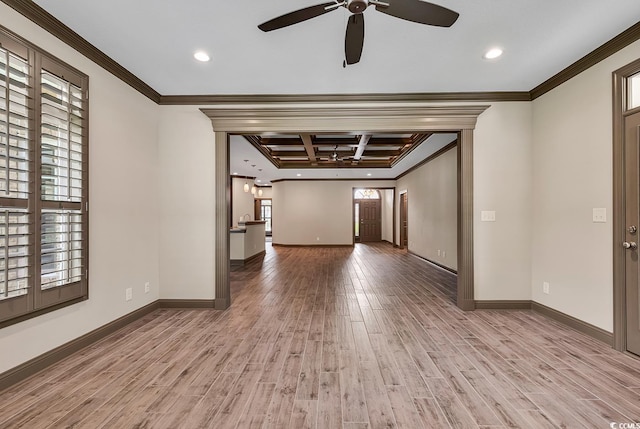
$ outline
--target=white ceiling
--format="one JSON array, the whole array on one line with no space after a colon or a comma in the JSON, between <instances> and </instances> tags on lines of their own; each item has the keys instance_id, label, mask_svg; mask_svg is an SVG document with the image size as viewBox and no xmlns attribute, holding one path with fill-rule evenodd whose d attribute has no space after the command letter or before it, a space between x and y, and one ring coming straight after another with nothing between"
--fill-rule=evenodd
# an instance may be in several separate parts
<instances>
[{"instance_id":1,"label":"white ceiling","mask_svg":"<svg viewBox=\"0 0 640 429\"><path fill-rule=\"evenodd\" d=\"M497 91L529 91L574 62L636 23L640 14L640 0L437 0L432 2L459 12L461 18L450 28L430 27L390 17L370 7L364 13L366 23L364 48L361 62L343 69L345 27L349 12L343 8L304 22L268 33L258 30L257 25L280 15L328 0L115 0L103 1L57 0L35 0L35 2L163 95L399 93ZM232 136L231 169L241 175L255 176L263 182L285 178L348 178L393 178L453 140L454 134L433 135L393 169L335 169L278 170L242 137ZM501 47L505 53L500 59L488 61L481 57L491 47ZM204 50L214 58L207 64L193 59L195 50Z\"/></svg>"},{"instance_id":2,"label":"white ceiling","mask_svg":"<svg viewBox=\"0 0 640 429\"><path fill-rule=\"evenodd\" d=\"M400 20L368 8L365 12L365 43L361 62L343 69L344 35L348 11L343 8L299 24L267 33L258 30L258 24L288 12L320 3L324 0L112 0L106 1L34 0L41 6L163 95L242 94L285 94L510 91L528 91L637 22L640 12L640 0L440 0L434 2L460 13L460 19L450 28L432 27ZM481 58L486 49L497 45L504 49L503 57L492 62ZM208 51L214 60L199 64L192 56L196 49Z\"/></svg>"}]
</instances>

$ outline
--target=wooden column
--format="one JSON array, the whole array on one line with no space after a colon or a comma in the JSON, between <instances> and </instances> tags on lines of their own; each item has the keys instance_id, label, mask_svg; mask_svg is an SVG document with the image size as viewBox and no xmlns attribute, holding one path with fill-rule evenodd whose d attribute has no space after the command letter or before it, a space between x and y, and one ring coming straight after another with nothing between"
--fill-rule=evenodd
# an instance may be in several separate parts
<instances>
[{"instance_id":1,"label":"wooden column","mask_svg":"<svg viewBox=\"0 0 640 429\"><path fill-rule=\"evenodd\" d=\"M230 293L230 251L229 240L230 200L230 178L229 155L229 135L225 132L215 132L215 247L215 309L222 310L229 308L231 304Z\"/></svg>"},{"instance_id":2,"label":"wooden column","mask_svg":"<svg viewBox=\"0 0 640 429\"><path fill-rule=\"evenodd\" d=\"M457 149L458 159L458 239L458 267L457 300L458 307L464 310L475 310L474 290L473 219L473 129L463 129L459 134Z\"/></svg>"}]
</instances>

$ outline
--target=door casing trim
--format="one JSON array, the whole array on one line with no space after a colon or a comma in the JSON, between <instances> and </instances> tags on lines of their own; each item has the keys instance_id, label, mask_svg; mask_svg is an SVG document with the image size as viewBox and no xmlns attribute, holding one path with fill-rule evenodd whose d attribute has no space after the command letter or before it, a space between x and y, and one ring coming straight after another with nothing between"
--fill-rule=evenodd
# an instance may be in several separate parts
<instances>
[{"instance_id":1,"label":"door casing trim","mask_svg":"<svg viewBox=\"0 0 640 429\"><path fill-rule=\"evenodd\" d=\"M624 128L625 116L638 110L626 111L627 78L640 72L640 59L612 72L613 124L613 145L612 149L613 165L613 214L612 218L613 238L613 346L618 351L627 351L626 302L625 271L625 250L621 245L625 240L625 213L624 180L625 168L624 147L625 133Z\"/></svg>"}]
</instances>

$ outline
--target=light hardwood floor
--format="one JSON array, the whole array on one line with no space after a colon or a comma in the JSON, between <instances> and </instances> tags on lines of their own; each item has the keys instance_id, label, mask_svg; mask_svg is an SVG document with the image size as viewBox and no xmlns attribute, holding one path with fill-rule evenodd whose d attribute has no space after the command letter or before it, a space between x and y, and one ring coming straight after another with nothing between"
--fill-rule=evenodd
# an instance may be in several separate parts
<instances>
[{"instance_id":1,"label":"light hardwood floor","mask_svg":"<svg viewBox=\"0 0 640 429\"><path fill-rule=\"evenodd\" d=\"M592 339L531 311L486 311L462 312L452 303L456 277L386 244L358 245L353 248L269 248L265 259L232 272L232 308L224 312L209 310L158 310L24 382L0 393L0 428L347 428L554 428L609 428L611 422L640 422L640 360L618 352Z\"/></svg>"}]
</instances>

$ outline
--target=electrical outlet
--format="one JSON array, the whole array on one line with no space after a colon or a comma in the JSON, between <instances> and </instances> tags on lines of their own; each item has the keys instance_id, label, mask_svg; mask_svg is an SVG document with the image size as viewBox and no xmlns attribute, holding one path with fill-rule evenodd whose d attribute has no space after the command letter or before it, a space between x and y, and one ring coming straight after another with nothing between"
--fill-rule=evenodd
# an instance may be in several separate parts
<instances>
[{"instance_id":1,"label":"electrical outlet","mask_svg":"<svg viewBox=\"0 0 640 429\"><path fill-rule=\"evenodd\" d=\"M481 211L481 221L486 222L495 222L496 220L496 212L494 211Z\"/></svg>"},{"instance_id":2,"label":"electrical outlet","mask_svg":"<svg viewBox=\"0 0 640 429\"><path fill-rule=\"evenodd\" d=\"M437 251L437 255L440 256L441 256L441 251L439 248Z\"/></svg>"},{"instance_id":3,"label":"electrical outlet","mask_svg":"<svg viewBox=\"0 0 640 429\"><path fill-rule=\"evenodd\" d=\"M127 288L125 292L125 300L128 301L132 300L132 288Z\"/></svg>"},{"instance_id":4,"label":"electrical outlet","mask_svg":"<svg viewBox=\"0 0 640 429\"><path fill-rule=\"evenodd\" d=\"M145 293L149 293L150 291L150 283L148 282L146 282L144 286L144 289Z\"/></svg>"},{"instance_id":5,"label":"electrical outlet","mask_svg":"<svg viewBox=\"0 0 640 429\"><path fill-rule=\"evenodd\" d=\"M446 258L446 251L443 250L442 253L442 257L445 258Z\"/></svg>"},{"instance_id":6,"label":"electrical outlet","mask_svg":"<svg viewBox=\"0 0 640 429\"><path fill-rule=\"evenodd\" d=\"M543 282L543 293L548 294L550 294L550 286L549 282L545 282L547 281Z\"/></svg>"}]
</instances>

